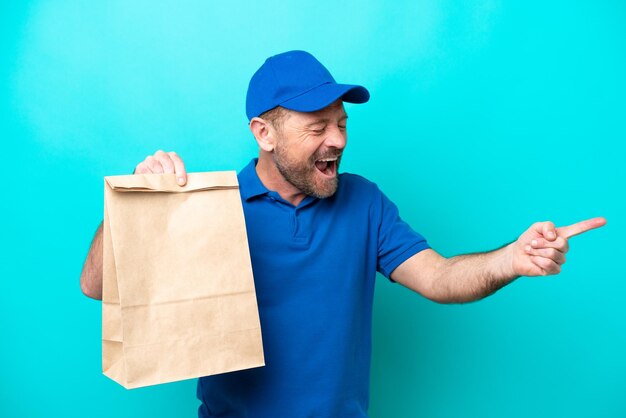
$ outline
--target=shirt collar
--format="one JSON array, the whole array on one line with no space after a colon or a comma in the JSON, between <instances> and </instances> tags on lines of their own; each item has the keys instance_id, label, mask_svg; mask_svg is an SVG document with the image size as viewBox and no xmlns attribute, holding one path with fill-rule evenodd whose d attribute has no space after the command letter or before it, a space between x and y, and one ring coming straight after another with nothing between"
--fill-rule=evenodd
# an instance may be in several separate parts
<instances>
[{"instance_id":1,"label":"shirt collar","mask_svg":"<svg viewBox=\"0 0 626 418\"><path fill-rule=\"evenodd\" d=\"M238 180L240 187L240 193L243 199L248 200L261 195L267 194L269 191L260 180L256 171L256 166L258 159L254 157L248 165L241 170L238 176Z\"/></svg>"},{"instance_id":2,"label":"shirt collar","mask_svg":"<svg viewBox=\"0 0 626 418\"><path fill-rule=\"evenodd\" d=\"M291 205L290 203L282 199L278 193L270 190L265 187L258 176L256 169L258 158L253 158L247 166L242 169L238 175L238 180L242 199L248 201L258 196L267 195L272 195L277 199ZM300 209L311 204L312 203L320 200L311 196L306 196L298 206L297 208Z\"/></svg>"}]
</instances>

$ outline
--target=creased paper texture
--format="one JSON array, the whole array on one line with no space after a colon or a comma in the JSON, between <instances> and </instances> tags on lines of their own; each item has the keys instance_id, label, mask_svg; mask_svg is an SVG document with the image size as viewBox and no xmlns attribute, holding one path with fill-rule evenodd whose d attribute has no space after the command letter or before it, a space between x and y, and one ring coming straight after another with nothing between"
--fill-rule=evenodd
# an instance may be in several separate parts
<instances>
[{"instance_id":1,"label":"creased paper texture","mask_svg":"<svg viewBox=\"0 0 626 418\"><path fill-rule=\"evenodd\" d=\"M103 373L128 389L255 367L264 365L260 324L242 206L235 172L188 173L188 183L183 187L177 186L174 174L149 174L105 177L105 198L103 252Z\"/></svg>"}]
</instances>

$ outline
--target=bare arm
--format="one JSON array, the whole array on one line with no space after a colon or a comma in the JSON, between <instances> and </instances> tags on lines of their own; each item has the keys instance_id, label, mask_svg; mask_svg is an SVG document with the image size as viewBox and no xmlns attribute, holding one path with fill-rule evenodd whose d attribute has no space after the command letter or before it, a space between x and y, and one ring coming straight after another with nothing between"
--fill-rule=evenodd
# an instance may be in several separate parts
<instances>
[{"instance_id":1,"label":"bare arm","mask_svg":"<svg viewBox=\"0 0 626 418\"><path fill-rule=\"evenodd\" d=\"M464 255L446 258L429 249L416 254L408 259L392 272L391 279L439 303L459 303L475 301L490 295L521 276L543 276L561 273L561 264L565 263L565 255L569 248L568 239L575 235L603 226L607 221L603 218L595 218L557 229L552 222L540 222L533 225L514 242L502 248L490 252Z\"/></svg>"},{"instance_id":2,"label":"bare arm","mask_svg":"<svg viewBox=\"0 0 626 418\"><path fill-rule=\"evenodd\" d=\"M446 258L430 249L422 251L407 260L392 273L392 279L434 301L441 303L461 303L475 301L490 295L519 277L509 267L507 270L507 256L508 246L491 252L454 256L456 257Z\"/></svg>"},{"instance_id":3,"label":"bare arm","mask_svg":"<svg viewBox=\"0 0 626 418\"><path fill-rule=\"evenodd\" d=\"M102 298L102 271L103 259L102 246L103 224L101 222L95 234L81 273L80 282L82 292L87 296L94 299L101 300Z\"/></svg>"},{"instance_id":4,"label":"bare arm","mask_svg":"<svg viewBox=\"0 0 626 418\"><path fill-rule=\"evenodd\" d=\"M80 279L81 290L87 296L94 299L102 300L103 260L103 225L101 223L96 232L83 267ZM145 160L138 164L134 172L135 174L162 173L175 173L178 181L178 184L182 186L186 184L187 178L186 170L183 162L179 156L173 152L166 153L162 151L158 151L152 156L148 156Z\"/></svg>"}]
</instances>

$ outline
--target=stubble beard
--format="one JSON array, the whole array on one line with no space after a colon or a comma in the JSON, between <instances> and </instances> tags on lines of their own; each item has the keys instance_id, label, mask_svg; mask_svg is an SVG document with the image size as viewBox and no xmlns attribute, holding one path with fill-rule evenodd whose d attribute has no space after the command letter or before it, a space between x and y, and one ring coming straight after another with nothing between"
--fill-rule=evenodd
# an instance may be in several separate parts
<instances>
[{"instance_id":1,"label":"stubble beard","mask_svg":"<svg viewBox=\"0 0 626 418\"><path fill-rule=\"evenodd\" d=\"M337 160L337 173L332 179L321 179L316 172L315 161L327 157L323 155L314 155L307 161L293 161L288 157L281 140L280 140L274 150L273 155L274 162L279 172L288 182L307 195L317 198L327 198L333 195L337 190L339 178L338 173L339 165L341 156Z\"/></svg>"}]
</instances>

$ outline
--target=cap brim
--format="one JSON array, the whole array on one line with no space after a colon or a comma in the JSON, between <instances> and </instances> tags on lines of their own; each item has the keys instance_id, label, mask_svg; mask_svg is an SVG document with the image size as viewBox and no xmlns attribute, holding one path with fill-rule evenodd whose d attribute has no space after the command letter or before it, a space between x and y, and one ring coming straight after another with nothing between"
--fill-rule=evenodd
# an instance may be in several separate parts
<instances>
[{"instance_id":1,"label":"cap brim","mask_svg":"<svg viewBox=\"0 0 626 418\"><path fill-rule=\"evenodd\" d=\"M331 83L327 83L321 85L298 96L279 104L283 107L292 110L302 112L313 112L324 108L341 98L344 102L354 103L358 104L368 102L370 95L367 89L358 85L352 85Z\"/></svg>"}]
</instances>

